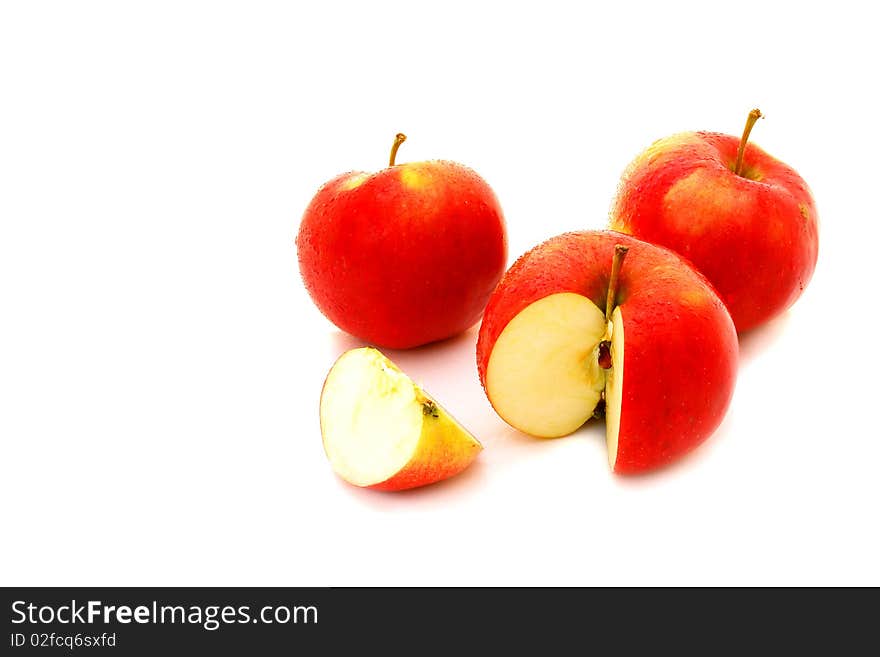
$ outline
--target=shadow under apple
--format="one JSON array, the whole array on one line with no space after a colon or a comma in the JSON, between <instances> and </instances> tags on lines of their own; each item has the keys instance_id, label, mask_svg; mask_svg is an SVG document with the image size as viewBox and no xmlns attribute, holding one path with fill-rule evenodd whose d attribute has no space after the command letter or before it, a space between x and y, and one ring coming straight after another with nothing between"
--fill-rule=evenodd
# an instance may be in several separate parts
<instances>
[{"instance_id":1,"label":"shadow under apple","mask_svg":"<svg viewBox=\"0 0 880 657\"><path fill-rule=\"evenodd\" d=\"M790 310L785 312L768 322L760 326L739 334L739 354L741 363L749 363L759 354L770 348L776 343L788 324L790 316Z\"/></svg>"},{"instance_id":2,"label":"shadow under apple","mask_svg":"<svg viewBox=\"0 0 880 657\"><path fill-rule=\"evenodd\" d=\"M399 491L382 491L350 485L337 476L337 484L345 493L362 504L378 510L386 510L395 508L400 504L411 504L415 501L434 502L448 502L451 498L461 494L471 489L475 490L482 487L487 474L487 465L479 456L469 467L460 473L447 479L427 485Z\"/></svg>"}]
</instances>

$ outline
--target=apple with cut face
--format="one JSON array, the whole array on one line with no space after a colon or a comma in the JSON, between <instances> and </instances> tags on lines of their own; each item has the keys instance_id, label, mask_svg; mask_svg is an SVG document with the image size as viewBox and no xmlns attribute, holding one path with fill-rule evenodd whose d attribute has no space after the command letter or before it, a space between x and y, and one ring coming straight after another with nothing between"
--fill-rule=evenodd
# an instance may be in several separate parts
<instances>
[{"instance_id":1,"label":"apple with cut face","mask_svg":"<svg viewBox=\"0 0 880 657\"><path fill-rule=\"evenodd\" d=\"M572 433L593 416L604 413L609 462L614 473L641 473L670 463L705 440L723 420L734 389L738 360L738 344L735 328L724 305L705 278L673 252L612 231L567 233L546 241L519 258L501 280L488 303L478 338L477 361L480 380L494 409L510 426L539 437L556 437Z\"/></svg>"},{"instance_id":2,"label":"apple with cut face","mask_svg":"<svg viewBox=\"0 0 880 657\"><path fill-rule=\"evenodd\" d=\"M743 332L765 322L787 309L798 299L812 277L818 254L818 220L814 200L806 183L795 170L747 141L754 123L762 116L759 110L751 110L742 138L711 132L685 132L655 142L630 164L622 179L611 214L610 228L672 249L684 256L709 279L727 306L738 331Z\"/></svg>"},{"instance_id":3,"label":"apple with cut face","mask_svg":"<svg viewBox=\"0 0 880 657\"><path fill-rule=\"evenodd\" d=\"M500 205L489 185L474 171L458 163L441 160L395 164L396 152L406 136L398 134L393 145L388 167L375 173L347 172L323 185L304 212L296 241L300 273L311 298L324 315L339 328L376 346L406 349L446 338L464 331L479 320L489 296L508 263L506 228Z\"/></svg>"},{"instance_id":4,"label":"apple with cut face","mask_svg":"<svg viewBox=\"0 0 880 657\"><path fill-rule=\"evenodd\" d=\"M482 449L482 445L432 398L377 349L366 347L346 351L332 367L325 381L320 400L321 430L325 451L334 471L352 485L380 490L393 491L422 486L451 477L468 467Z\"/></svg>"}]
</instances>

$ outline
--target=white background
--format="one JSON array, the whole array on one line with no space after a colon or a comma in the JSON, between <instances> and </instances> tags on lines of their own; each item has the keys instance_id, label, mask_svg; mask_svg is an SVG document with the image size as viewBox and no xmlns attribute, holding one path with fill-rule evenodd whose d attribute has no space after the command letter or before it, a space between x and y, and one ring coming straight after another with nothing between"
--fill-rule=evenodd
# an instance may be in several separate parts
<instances>
[{"instance_id":1,"label":"white background","mask_svg":"<svg viewBox=\"0 0 880 657\"><path fill-rule=\"evenodd\" d=\"M880 584L878 524L880 433L877 426L878 134L876 25L859 3L558 3L475 3L109 2L5 2L0 11L0 583L8 585ZM322 379L339 352L361 343L334 329L313 306L299 280L294 239L302 211L322 182L348 169L381 169L396 131L409 134L398 161L445 158L471 165L495 188L508 220L511 259L545 238L567 230L603 226L621 170L650 141L680 130L709 129L738 134L753 105L764 110L752 140L798 169L814 190L821 221L820 259L813 282L791 312L743 339L739 383L725 423L705 445L675 467L642 478L620 478L608 472L601 426L554 441L533 440L510 429L494 414L479 387L474 360L476 329L443 344L389 355L444 403L486 446L474 467L448 482L401 495L356 490L333 476L321 447L317 408Z\"/></svg>"}]
</instances>

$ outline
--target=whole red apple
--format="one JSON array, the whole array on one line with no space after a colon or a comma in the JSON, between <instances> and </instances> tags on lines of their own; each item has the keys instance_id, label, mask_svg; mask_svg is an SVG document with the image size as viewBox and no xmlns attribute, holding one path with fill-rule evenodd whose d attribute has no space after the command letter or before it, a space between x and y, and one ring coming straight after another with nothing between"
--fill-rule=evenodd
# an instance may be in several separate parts
<instances>
[{"instance_id":1,"label":"whole red apple","mask_svg":"<svg viewBox=\"0 0 880 657\"><path fill-rule=\"evenodd\" d=\"M409 348L450 337L467 329L480 318L488 298L503 273L507 257L506 227L500 205L489 185L471 169L454 162L440 160L395 164L396 151L406 137L400 133L395 140L388 167L376 173L350 172L338 176L321 187L305 211L296 241L300 270L305 286L316 305L336 326L372 344L390 348Z\"/></svg>"},{"instance_id":2,"label":"whole red apple","mask_svg":"<svg viewBox=\"0 0 880 657\"><path fill-rule=\"evenodd\" d=\"M609 463L615 473L641 473L671 462L708 438L724 417L734 389L738 359L738 346L735 328L725 307L705 278L674 252L609 230L562 234L539 245L518 259L501 280L489 301L480 330L477 351L479 377L494 409L509 425L534 436L555 437L571 433L604 408Z\"/></svg>"},{"instance_id":3,"label":"whole red apple","mask_svg":"<svg viewBox=\"0 0 880 657\"><path fill-rule=\"evenodd\" d=\"M741 138L712 132L694 132L678 134L655 142L632 162L624 174L611 215L610 228L671 248L687 258L711 281L728 308L738 331L745 331L767 321L791 306L806 288L815 268L818 251L818 220L814 200L806 183L793 169L747 141L752 127L762 113L752 110Z\"/></svg>"}]
</instances>

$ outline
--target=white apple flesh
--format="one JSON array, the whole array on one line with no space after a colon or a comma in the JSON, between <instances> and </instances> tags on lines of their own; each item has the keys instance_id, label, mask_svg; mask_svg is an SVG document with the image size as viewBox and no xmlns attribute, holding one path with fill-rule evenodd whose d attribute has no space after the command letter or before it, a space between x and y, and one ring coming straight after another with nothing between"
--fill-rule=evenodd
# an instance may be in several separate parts
<instances>
[{"instance_id":1,"label":"white apple flesh","mask_svg":"<svg viewBox=\"0 0 880 657\"><path fill-rule=\"evenodd\" d=\"M614 309L609 327L611 345L610 351L613 367L608 369L606 376L605 399L606 446L610 468L614 472L617 458L621 415L624 369L624 329L621 309L618 307Z\"/></svg>"},{"instance_id":2,"label":"white apple flesh","mask_svg":"<svg viewBox=\"0 0 880 657\"><path fill-rule=\"evenodd\" d=\"M498 338L490 356L486 377L488 389L493 391L493 403L497 412L512 425L529 434L540 437L558 437L572 433L589 419L598 403L606 384L605 371L598 365L597 350L606 333L606 322L602 311L587 297L573 293L558 293L546 297L530 305L512 319Z\"/></svg>"}]
</instances>

